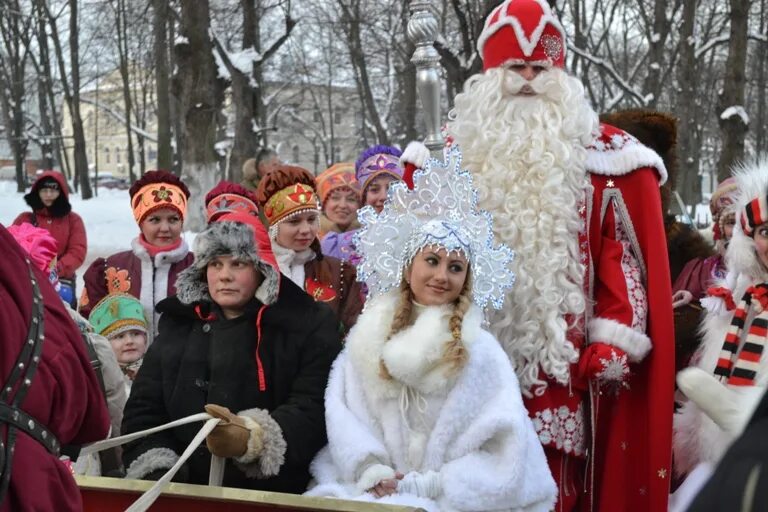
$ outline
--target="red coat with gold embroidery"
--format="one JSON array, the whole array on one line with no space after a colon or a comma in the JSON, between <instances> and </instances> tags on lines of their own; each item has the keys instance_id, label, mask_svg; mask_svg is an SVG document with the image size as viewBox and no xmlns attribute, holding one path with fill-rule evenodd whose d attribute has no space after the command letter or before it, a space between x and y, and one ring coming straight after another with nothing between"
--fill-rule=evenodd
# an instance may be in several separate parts
<instances>
[{"instance_id":1,"label":"red coat with gold embroidery","mask_svg":"<svg viewBox=\"0 0 768 512\"><path fill-rule=\"evenodd\" d=\"M155 305L163 299L176 293L175 283L179 273L191 265L195 257L189 250L185 242L175 249L157 254L153 259L137 239L132 240L132 250L114 254L106 258L96 258L84 274L84 287L77 310L87 318L95 305L108 293L128 293L139 299L143 306L148 320L154 327L152 336L157 328L158 315L155 311Z\"/></svg>"},{"instance_id":2,"label":"red coat with gold embroidery","mask_svg":"<svg viewBox=\"0 0 768 512\"><path fill-rule=\"evenodd\" d=\"M330 256L324 256L321 260L313 259L304 264L305 282L304 289L315 301L327 303L337 316L341 324L341 331L345 335L354 324L362 310L364 298L360 283L356 280L356 268L349 263ZM327 280L323 281L323 275Z\"/></svg>"},{"instance_id":3,"label":"red coat with gold embroidery","mask_svg":"<svg viewBox=\"0 0 768 512\"><path fill-rule=\"evenodd\" d=\"M623 385L609 387L579 379L574 364L570 385L566 387L550 381L545 393L525 401L549 457L553 473L564 473L562 454L591 457L582 460L587 463L585 493L572 482L559 482L562 500L565 495L580 494L578 510L637 512L666 510L669 485L674 380L674 344L669 270L658 186L667 176L660 157L627 133L608 125L602 125L602 134L588 149L587 169L590 174L591 188L580 210L588 230L580 238L583 260L586 265L585 288L589 306L584 323L584 335L570 331L569 338L579 350L589 343L602 343L620 348L627 353L629 371Z\"/></svg>"}]
</instances>

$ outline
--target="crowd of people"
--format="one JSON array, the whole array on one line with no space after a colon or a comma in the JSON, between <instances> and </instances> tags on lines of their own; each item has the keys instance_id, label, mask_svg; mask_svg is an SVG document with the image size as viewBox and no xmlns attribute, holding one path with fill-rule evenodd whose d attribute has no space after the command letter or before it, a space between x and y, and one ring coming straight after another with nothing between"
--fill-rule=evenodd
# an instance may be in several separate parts
<instances>
[{"instance_id":1,"label":"crowd of people","mask_svg":"<svg viewBox=\"0 0 768 512\"><path fill-rule=\"evenodd\" d=\"M130 204L139 232L128 250L95 260L83 273L84 288L76 301L75 273L85 259L87 243L82 219L70 209L66 180L56 171L42 172L25 198L32 209L0 232L6 256L0 262L0 319L5 339L0 377L0 510L79 510L79 494L62 458L72 460L74 472L156 481L174 465L198 432L189 424L142 437L101 456L77 457L81 444L138 432L203 412L221 420L173 478L180 483L207 484L212 456L225 458L223 486L415 506L430 511L667 511L671 492L680 485L693 498L690 511L724 510L735 503L763 504L761 451L750 454L749 445L765 428L767 362L762 357L768 331L768 158L743 164L712 195L714 246L670 269L672 225L665 215L663 187L674 167L666 150L644 144L642 131L603 123L587 101L582 82L564 70L567 45L561 24L544 0L504 0L487 18L477 46L484 65L455 98L442 158L432 159L423 145L369 147L353 162L338 162L316 176L266 149L244 164L242 184L223 181L205 194L207 225L189 248L182 235L191 192L179 177L162 170L147 171L129 190ZM676 357L675 341L683 332L697 341L684 358ZM682 324L678 313L685 308L694 324Z\"/></svg>"}]
</instances>

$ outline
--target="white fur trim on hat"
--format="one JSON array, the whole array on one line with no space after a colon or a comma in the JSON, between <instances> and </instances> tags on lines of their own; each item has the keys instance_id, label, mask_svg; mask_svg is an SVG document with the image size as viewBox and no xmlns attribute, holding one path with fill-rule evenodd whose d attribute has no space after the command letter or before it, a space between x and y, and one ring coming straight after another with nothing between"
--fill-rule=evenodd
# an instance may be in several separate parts
<instances>
[{"instance_id":1,"label":"white fur trim on hat","mask_svg":"<svg viewBox=\"0 0 768 512\"><path fill-rule=\"evenodd\" d=\"M602 343L616 347L627 353L628 357L631 362L638 362L644 359L646 355L651 351L652 346L650 338L643 333L636 331L630 327L612 319L600 318L595 318L590 321L588 327L589 343Z\"/></svg>"},{"instance_id":2,"label":"white fur trim on hat","mask_svg":"<svg viewBox=\"0 0 768 512\"><path fill-rule=\"evenodd\" d=\"M565 32L559 20L553 13L548 3L544 0L534 0L542 8L542 15L536 27L531 33L531 39L527 37L519 19L515 16L510 16L507 12L510 3L516 0L506 0L504 3L492 11L486 19L484 26L477 43L478 52L482 57L484 47L488 39L504 26L511 26L513 29L518 42L525 55L530 56L536 47L547 24L550 24L558 30L562 38L564 50L566 39ZM496 22L491 25L491 21L497 12L500 13Z\"/></svg>"},{"instance_id":3,"label":"white fur trim on hat","mask_svg":"<svg viewBox=\"0 0 768 512\"><path fill-rule=\"evenodd\" d=\"M411 141L404 150L400 158L401 165L405 165L407 163L413 164L418 169L422 169L428 158L430 158L431 154L428 148L420 141Z\"/></svg>"}]
</instances>

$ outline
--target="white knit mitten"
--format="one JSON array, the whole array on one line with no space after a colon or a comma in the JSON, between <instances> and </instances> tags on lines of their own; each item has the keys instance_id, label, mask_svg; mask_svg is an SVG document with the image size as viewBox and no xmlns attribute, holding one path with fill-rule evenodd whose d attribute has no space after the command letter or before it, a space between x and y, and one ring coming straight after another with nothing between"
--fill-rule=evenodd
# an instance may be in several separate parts
<instances>
[{"instance_id":1,"label":"white knit mitten","mask_svg":"<svg viewBox=\"0 0 768 512\"><path fill-rule=\"evenodd\" d=\"M741 433L751 417L766 389L764 386L728 386L722 383L713 375L699 368L691 367L677 373L677 382L681 391L724 431L735 438Z\"/></svg>"},{"instance_id":2,"label":"white knit mitten","mask_svg":"<svg viewBox=\"0 0 768 512\"><path fill-rule=\"evenodd\" d=\"M398 493L409 494L424 498L437 499L442 492L442 485L439 473L431 470L425 473L411 472L405 475L403 479L399 481L397 489Z\"/></svg>"}]
</instances>

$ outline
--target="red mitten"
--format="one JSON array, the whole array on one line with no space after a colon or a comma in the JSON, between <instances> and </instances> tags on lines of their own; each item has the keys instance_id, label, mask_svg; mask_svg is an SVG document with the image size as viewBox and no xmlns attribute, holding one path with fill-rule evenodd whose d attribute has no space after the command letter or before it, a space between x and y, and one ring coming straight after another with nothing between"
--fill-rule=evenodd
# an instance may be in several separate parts
<instances>
[{"instance_id":1,"label":"red mitten","mask_svg":"<svg viewBox=\"0 0 768 512\"><path fill-rule=\"evenodd\" d=\"M580 377L591 379L596 379L601 382L623 383L628 379L629 373L627 354L619 348L604 343L596 342L588 345L582 353L580 357L578 368Z\"/></svg>"}]
</instances>

